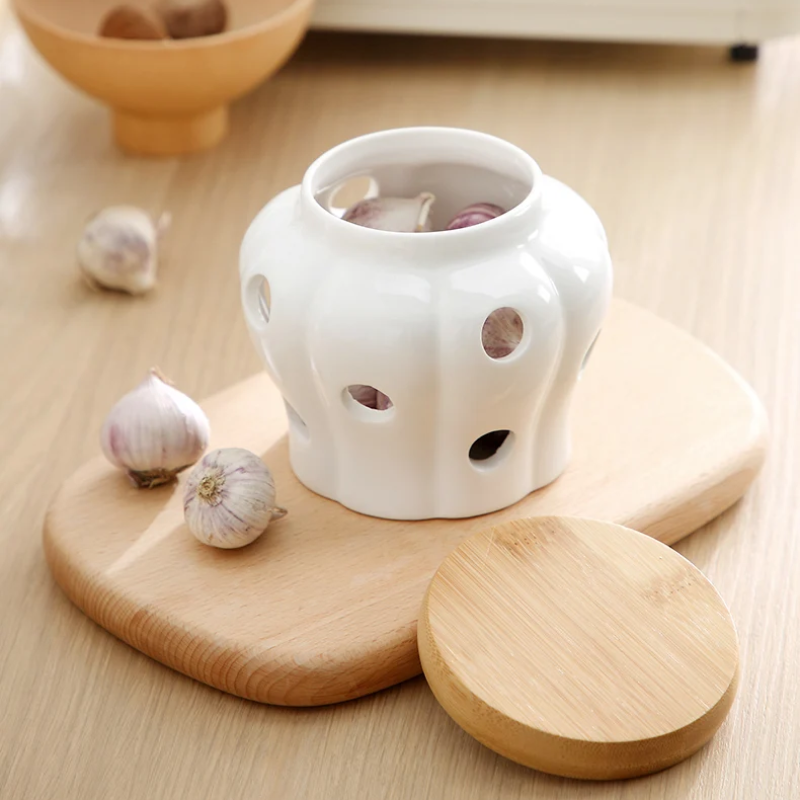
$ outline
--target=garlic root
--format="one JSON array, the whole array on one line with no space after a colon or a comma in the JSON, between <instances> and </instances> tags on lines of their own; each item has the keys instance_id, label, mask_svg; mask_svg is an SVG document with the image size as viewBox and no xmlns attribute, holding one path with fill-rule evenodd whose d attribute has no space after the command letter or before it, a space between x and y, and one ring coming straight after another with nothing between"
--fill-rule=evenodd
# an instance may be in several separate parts
<instances>
[{"instance_id":1,"label":"garlic root","mask_svg":"<svg viewBox=\"0 0 800 800\"><path fill-rule=\"evenodd\" d=\"M191 533L202 543L224 549L238 548L251 543L261 535L272 522L287 515L286 509L275 505L275 485L271 472L258 456L242 448L225 448L210 452L197 464L188 477L184 495L184 513L186 523Z\"/></svg>"}]
</instances>

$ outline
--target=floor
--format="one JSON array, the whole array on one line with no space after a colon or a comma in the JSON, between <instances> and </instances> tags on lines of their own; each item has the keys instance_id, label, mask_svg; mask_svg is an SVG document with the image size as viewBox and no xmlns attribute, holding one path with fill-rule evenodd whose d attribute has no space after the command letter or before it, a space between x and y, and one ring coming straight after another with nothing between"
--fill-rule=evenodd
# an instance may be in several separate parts
<instances>
[{"instance_id":1,"label":"floor","mask_svg":"<svg viewBox=\"0 0 800 800\"><path fill-rule=\"evenodd\" d=\"M796 492L800 474L800 39L769 43L756 65L731 65L721 49L311 34L285 70L235 106L230 138L214 152L183 160L130 160L114 150L104 109L67 86L34 55L7 11L0 10L0 425L3 455L0 464L0 792L4 800L134 798L165 800L177 798L495 799L784 800L800 797L800 694L800 520ZM560 780L516 766L472 741L443 713L421 677L360 701L304 712L238 700L172 672L106 634L66 600L46 569L39 537L48 500L63 480L97 449L97 432L108 407L156 362L188 393L202 398L260 369L241 318L236 273L238 244L251 217L274 193L299 181L307 164L325 149L358 133L411 123L472 126L508 138L531 152L545 170L576 188L594 205L606 224L615 262L617 295L646 307L688 330L722 355L751 382L767 406L773 430L773 449L761 476L743 502L676 548L709 575L730 607L742 641L742 683L731 715L711 744L689 761L656 776L624 783L597 784ZM91 212L120 200L172 212L175 221L159 288L142 300L92 293L76 277L75 238Z\"/></svg>"}]
</instances>

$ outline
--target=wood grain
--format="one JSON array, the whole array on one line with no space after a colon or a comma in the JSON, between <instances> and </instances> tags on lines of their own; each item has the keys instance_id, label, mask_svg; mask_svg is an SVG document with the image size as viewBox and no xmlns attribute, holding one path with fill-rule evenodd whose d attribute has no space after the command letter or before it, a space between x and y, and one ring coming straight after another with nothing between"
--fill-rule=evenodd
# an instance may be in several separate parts
<instances>
[{"instance_id":1,"label":"wood grain","mask_svg":"<svg viewBox=\"0 0 800 800\"><path fill-rule=\"evenodd\" d=\"M182 161L126 159L111 145L106 111L68 87L33 54L9 14L0 15L0 517L0 793L4 800L133 800L302 798L306 800L751 800L800 798L800 697L795 666L800 660L800 534L797 486L800 481L800 281L797 209L800 205L800 43L790 40L767 45L755 67L731 66L723 49L675 48L312 35L285 69L232 109L231 136L214 152ZM241 317L236 271L238 245L249 221L272 194L297 182L311 159L343 139L378 128L413 124L462 124L506 137L533 153L545 170L575 187L596 207L607 227L615 264L616 293L674 322L716 350L751 382L766 405L772 430L770 455L751 492L734 509L676 546L712 580L730 607L741 641L741 684L731 714L711 743L689 761L646 779L600 785L555 778L514 764L479 745L448 719L421 678L351 703L314 710L286 709L243 701L183 677L121 643L78 611L57 586L45 563L40 535L48 502L61 483L97 451L97 434L107 409L154 363L194 397L208 397L261 369ZM99 207L123 201L174 213L157 292L138 300L87 292L77 276L72 255L80 226Z\"/></svg>"},{"instance_id":2,"label":"wood grain","mask_svg":"<svg viewBox=\"0 0 800 800\"><path fill-rule=\"evenodd\" d=\"M723 722L732 705L738 681L738 647L735 629L724 601L699 570L670 548L630 529L604 522L566 517L541 517L496 525L469 538L442 562L425 595L419 619L419 648L424 673L437 699L460 726L493 750L527 766L567 777L608 780L646 775L683 761L707 743Z\"/></svg>"},{"instance_id":3,"label":"wood grain","mask_svg":"<svg viewBox=\"0 0 800 800\"><path fill-rule=\"evenodd\" d=\"M45 544L48 561L59 584L81 609L118 637L169 666L220 689L253 700L284 705L319 705L357 698L420 674L416 640L416 618L428 581L449 551L470 534L497 522L544 514L592 516L629 525L671 544L731 506L751 482L763 460L765 441L764 411L748 387L714 354L669 324L620 301L615 301L578 390L573 417L574 456L562 478L501 512L461 520L391 521L359 515L306 489L295 477L289 464L283 401L265 374L231 387L203 404L211 421L212 446L240 446L262 455L274 474L280 503L290 510L289 516L250 547L231 553L203 546L187 533L183 520L183 474L176 485L140 492L100 456L82 468L61 488L46 517Z\"/></svg>"}]
</instances>

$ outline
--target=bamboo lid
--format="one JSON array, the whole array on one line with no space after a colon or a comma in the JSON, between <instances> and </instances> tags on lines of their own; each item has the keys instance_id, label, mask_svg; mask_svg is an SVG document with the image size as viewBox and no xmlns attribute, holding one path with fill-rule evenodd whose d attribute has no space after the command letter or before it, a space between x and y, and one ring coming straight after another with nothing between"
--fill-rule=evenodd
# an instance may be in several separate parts
<instances>
[{"instance_id":1,"label":"bamboo lid","mask_svg":"<svg viewBox=\"0 0 800 800\"><path fill-rule=\"evenodd\" d=\"M426 678L439 702L457 723L486 746L515 761L552 774L589 779L611 779L638 776L668 767L692 755L712 737L726 717L735 695L738 673L738 641L728 609L710 582L676 551L647 536L611 523L556 517L544 517L512 522L480 532L463 543L439 566L422 604L418 633L420 655Z\"/></svg>"}]
</instances>

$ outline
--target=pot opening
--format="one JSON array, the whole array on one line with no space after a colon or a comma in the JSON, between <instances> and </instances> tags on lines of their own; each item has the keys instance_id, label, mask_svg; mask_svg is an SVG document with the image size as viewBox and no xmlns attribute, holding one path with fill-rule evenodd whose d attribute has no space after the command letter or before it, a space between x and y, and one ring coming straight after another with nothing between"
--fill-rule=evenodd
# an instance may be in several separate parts
<instances>
[{"instance_id":1,"label":"pot opening","mask_svg":"<svg viewBox=\"0 0 800 800\"><path fill-rule=\"evenodd\" d=\"M471 131L441 128L416 128L388 131L351 140L330 151L319 159L306 176L307 186L317 204L331 215L341 218L360 200L379 198L398 198L410 201L430 193L436 198L426 211L424 223L415 228L416 209L411 205L400 223L398 227L380 227L370 221L366 226L394 232L441 232L459 221L465 222L464 210L476 205L468 223L457 227L467 227L493 220L518 207L531 196L539 181L538 169L532 159L516 147L500 139Z\"/></svg>"}]
</instances>

